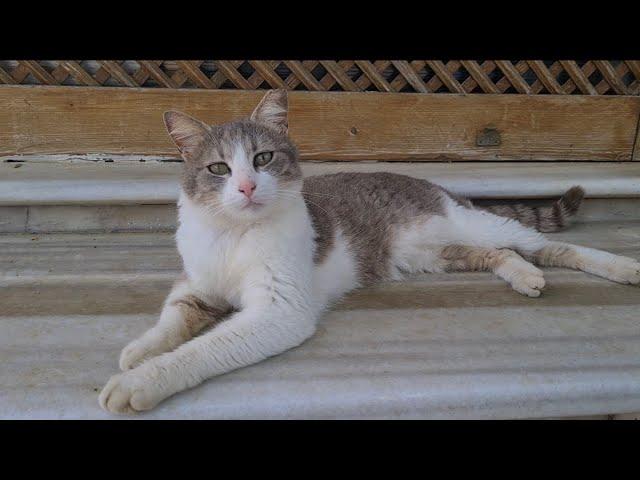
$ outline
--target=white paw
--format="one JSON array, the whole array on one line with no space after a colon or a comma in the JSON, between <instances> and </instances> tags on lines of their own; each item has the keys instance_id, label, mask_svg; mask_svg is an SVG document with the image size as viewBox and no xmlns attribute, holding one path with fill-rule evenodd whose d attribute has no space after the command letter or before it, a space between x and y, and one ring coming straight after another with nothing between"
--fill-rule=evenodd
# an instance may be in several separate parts
<instances>
[{"instance_id":1,"label":"white paw","mask_svg":"<svg viewBox=\"0 0 640 480\"><path fill-rule=\"evenodd\" d=\"M611 280L619 283L636 285L640 283L640 263L632 258L621 256L616 256L614 260L607 268L607 278Z\"/></svg>"},{"instance_id":2,"label":"white paw","mask_svg":"<svg viewBox=\"0 0 640 480\"><path fill-rule=\"evenodd\" d=\"M507 280L515 291L524 295L531 297L539 297L543 288L545 287L545 280L542 271L533 265L521 259L515 258L508 260L501 269L503 278Z\"/></svg>"},{"instance_id":3,"label":"white paw","mask_svg":"<svg viewBox=\"0 0 640 480\"><path fill-rule=\"evenodd\" d=\"M539 275L535 274L519 274L514 277L511 283L512 288L519 293L532 297L539 297L545 285L545 281L541 272Z\"/></svg>"},{"instance_id":4,"label":"white paw","mask_svg":"<svg viewBox=\"0 0 640 480\"><path fill-rule=\"evenodd\" d=\"M129 371L117 374L111 377L99 395L99 404L105 410L112 413L121 414L130 414L151 409L170 394L164 393L152 376L146 375L144 370L140 369L135 369Z\"/></svg>"},{"instance_id":5,"label":"white paw","mask_svg":"<svg viewBox=\"0 0 640 480\"><path fill-rule=\"evenodd\" d=\"M153 346L141 339L136 339L128 344L121 352L119 360L119 368L123 371L129 370L137 366L147 359L155 355Z\"/></svg>"},{"instance_id":6,"label":"white paw","mask_svg":"<svg viewBox=\"0 0 640 480\"><path fill-rule=\"evenodd\" d=\"M169 334L162 335L154 334L152 329L141 337L131 342L122 350L119 360L119 366L122 371L126 371L138 366L147 360L174 349L180 342L169 337Z\"/></svg>"}]
</instances>

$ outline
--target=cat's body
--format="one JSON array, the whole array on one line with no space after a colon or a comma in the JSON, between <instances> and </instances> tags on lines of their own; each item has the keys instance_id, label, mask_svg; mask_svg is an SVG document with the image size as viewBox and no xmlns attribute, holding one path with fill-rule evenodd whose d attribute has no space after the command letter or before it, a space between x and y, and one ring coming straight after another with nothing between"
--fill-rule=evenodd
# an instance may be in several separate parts
<instances>
[{"instance_id":1,"label":"cat's body","mask_svg":"<svg viewBox=\"0 0 640 480\"><path fill-rule=\"evenodd\" d=\"M420 179L388 173L357 174L343 173L302 179L295 150L286 137L286 93L272 91L255 110L252 119L213 129L181 115L166 118L168 129L185 159L185 176L179 206L179 227L176 237L185 272L167 298L158 324L124 349L120 359L121 374L112 377L100 395L100 404L110 412L130 412L149 409L170 395L198 384L206 379L258 361L296 346L311 336L324 310L348 291L381 281L402 279L406 273L463 270L489 270L507 281L516 291L536 298L545 284L543 273L531 263L580 269L622 283L640 284L640 264L635 260L592 249L549 241L537 230L554 231L565 225L582 200L583 190L575 188L549 207L535 208L520 206L478 207L436 185ZM211 164L213 158L226 161Z\"/></svg>"}]
</instances>

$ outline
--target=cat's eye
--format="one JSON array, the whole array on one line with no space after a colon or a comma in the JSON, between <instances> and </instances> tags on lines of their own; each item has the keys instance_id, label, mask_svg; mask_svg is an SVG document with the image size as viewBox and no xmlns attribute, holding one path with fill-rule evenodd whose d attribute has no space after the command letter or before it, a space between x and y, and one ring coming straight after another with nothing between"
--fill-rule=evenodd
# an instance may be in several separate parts
<instances>
[{"instance_id":1,"label":"cat's eye","mask_svg":"<svg viewBox=\"0 0 640 480\"><path fill-rule=\"evenodd\" d=\"M263 152L256 154L254 158L254 166L257 167L262 167L266 165L272 160L273 156L273 152Z\"/></svg>"},{"instance_id":2,"label":"cat's eye","mask_svg":"<svg viewBox=\"0 0 640 480\"><path fill-rule=\"evenodd\" d=\"M215 175L225 175L230 173L231 171L229 167L226 163L216 163L212 164L207 167L210 172Z\"/></svg>"}]
</instances>

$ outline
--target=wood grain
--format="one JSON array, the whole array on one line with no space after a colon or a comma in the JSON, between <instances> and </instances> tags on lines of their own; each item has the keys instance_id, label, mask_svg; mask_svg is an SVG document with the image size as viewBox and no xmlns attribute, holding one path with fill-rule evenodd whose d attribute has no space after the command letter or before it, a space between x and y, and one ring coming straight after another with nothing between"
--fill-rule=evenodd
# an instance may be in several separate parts
<instances>
[{"instance_id":1,"label":"wood grain","mask_svg":"<svg viewBox=\"0 0 640 480\"><path fill-rule=\"evenodd\" d=\"M325 161L346 160L584 160L617 161L631 160L640 109L640 98L623 96L450 95L398 94L389 93L305 92L290 92L290 132L304 159ZM171 109L182 110L212 124L217 124L248 115L263 95L264 91L132 89L126 88L0 86L0 154L102 153L176 155L175 149L166 136L162 122L162 112ZM486 127L496 128L501 134L501 145L494 147L476 147L476 135Z\"/></svg>"},{"instance_id":2,"label":"wood grain","mask_svg":"<svg viewBox=\"0 0 640 480\"><path fill-rule=\"evenodd\" d=\"M633 150L632 151L632 159L630 160L636 161L640 161L640 118L639 116L638 122Z\"/></svg>"}]
</instances>

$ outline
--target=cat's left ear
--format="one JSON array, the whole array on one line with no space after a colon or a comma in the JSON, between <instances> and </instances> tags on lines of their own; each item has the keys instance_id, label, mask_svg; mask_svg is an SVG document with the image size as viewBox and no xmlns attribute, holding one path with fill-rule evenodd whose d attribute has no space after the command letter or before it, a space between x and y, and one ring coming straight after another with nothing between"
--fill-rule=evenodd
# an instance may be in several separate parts
<instances>
[{"instance_id":1,"label":"cat's left ear","mask_svg":"<svg viewBox=\"0 0 640 480\"><path fill-rule=\"evenodd\" d=\"M287 91L283 89L278 89L267 92L251 115L250 120L267 125L286 135L288 131L288 98Z\"/></svg>"},{"instance_id":2,"label":"cat's left ear","mask_svg":"<svg viewBox=\"0 0 640 480\"><path fill-rule=\"evenodd\" d=\"M166 129L174 143L179 150L184 160L190 160L196 157L200 150L204 141L210 132L209 126L202 122L184 113L175 111L166 111L163 116Z\"/></svg>"}]
</instances>

